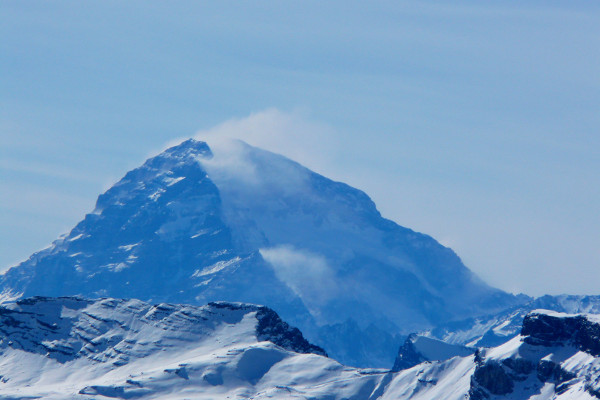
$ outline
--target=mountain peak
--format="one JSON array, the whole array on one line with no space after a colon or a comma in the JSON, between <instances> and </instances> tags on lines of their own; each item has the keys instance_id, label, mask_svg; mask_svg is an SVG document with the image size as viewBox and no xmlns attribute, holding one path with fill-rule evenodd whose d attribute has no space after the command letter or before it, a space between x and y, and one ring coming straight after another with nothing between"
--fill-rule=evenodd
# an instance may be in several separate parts
<instances>
[{"instance_id":1,"label":"mountain peak","mask_svg":"<svg viewBox=\"0 0 600 400\"><path fill-rule=\"evenodd\" d=\"M211 150L206 142L197 140L193 138L190 138L178 144L168 148L158 155L157 157L167 157L184 159L201 157L204 158L213 156Z\"/></svg>"},{"instance_id":2,"label":"mountain peak","mask_svg":"<svg viewBox=\"0 0 600 400\"><path fill-rule=\"evenodd\" d=\"M388 335L381 343L393 343L388 362L375 361L371 356L379 342L365 340L368 350L343 361L354 364L386 366L392 365L396 334L424 329L441 322L491 312L519 302L517 298L483 284L467 269L455 253L429 237L382 218L369 196L360 190L322 176L285 157L238 142L217 142L211 150L205 142L191 139L169 148L128 173L98 199L95 210L89 214L66 236L0 276L0 294L11 297L83 295L89 297L134 297L145 301L197 304L220 300L268 305L285 319L300 327L307 337L328 350L329 344L337 342L337 337L329 336L330 343L324 342L318 330L353 319L359 330L381 331ZM348 348L353 346L346 338L340 338ZM334 356L354 353L344 350Z\"/></svg>"},{"instance_id":3,"label":"mountain peak","mask_svg":"<svg viewBox=\"0 0 600 400\"><path fill-rule=\"evenodd\" d=\"M201 166L200 161L211 159L213 155L207 143L193 139L188 139L177 145L170 147L159 154L149 159L141 166L127 173L124 177L105 193L99 196L94 214L100 214L108 207L122 204L137 197L147 197L154 200L167 190L166 189L187 178L194 180L205 178L207 174Z\"/></svg>"},{"instance_id":4,"label":"mountain peak","mask_svg":"<svg viewBox=\"0 0 600 400\"><path fill-rule=\"evenodd\" d=\"M202 160L213 158L213 153L206 142L200 141L190 138L177 145L168 148L156 156L149 159L140 168L159 173L169 173L178 168L184 165L196 165Z\"/></svg>"}]
</instances>

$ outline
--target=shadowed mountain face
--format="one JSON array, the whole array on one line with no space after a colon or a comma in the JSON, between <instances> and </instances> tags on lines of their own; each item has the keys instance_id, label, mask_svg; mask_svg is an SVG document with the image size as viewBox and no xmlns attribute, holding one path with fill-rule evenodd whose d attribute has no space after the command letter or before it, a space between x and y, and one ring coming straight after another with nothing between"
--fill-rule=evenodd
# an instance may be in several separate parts
<instances>
[{"instance_id":1,"label":"shadowed mountain face","mask_svg":"<svg viewBox=\"0 0 600 400\"><path fill-rule=\"evenodd\" d=\"M74 295L137 298L147 301L201 304L216 300L249 302L268 305L305 333L309 339L327 349L329 340L339 351L330 355L353 365L391 366L398 339L393 336L453 320L491 313L519 303L520 299L488 286L465 267L455 253L430 237L400 226L381 217L374 204L366 194L345 184L329 180L284 157L237 142L222 144L211 149L203 142L188 140L148 160L99 197L95 209L69 233L0 277L3 300L35 295L52 296ZM351 341L335 333L349 324L357 327L355 336L365 332L364 349L357 352ZM367 338L383 336L385 340L372 341ZM324 328L329 333L319 340ZM390 354L379 359L374 354ZM390 349L380 349L384 342Z\"/></svg>"}]
</instances>

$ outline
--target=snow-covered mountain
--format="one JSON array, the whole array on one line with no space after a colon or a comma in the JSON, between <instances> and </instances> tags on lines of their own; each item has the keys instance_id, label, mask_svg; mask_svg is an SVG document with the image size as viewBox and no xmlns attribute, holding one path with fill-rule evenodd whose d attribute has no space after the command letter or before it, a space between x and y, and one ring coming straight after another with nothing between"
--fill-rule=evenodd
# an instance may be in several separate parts
<instances>
[{"instance_id":1,"label":"snow-covered mountain","mask_svg":"<svg viewBox=\"0 0 600 400\"><path fill-rule=\"evenodd\" d=\"M412 339L416 348L431 354L444 355L443 361L427 361L397 372L383 369L361 369L346 367L325 355L322 349L307 342L299 331L282 321L275 312L265 307L238 303L213 303L202 307L167 304L152 305L136 300L65 298L27 298L0 308L0 397L4 399L213 399L217 398L342 400L463 399L600 399L600 317L591 315L564 314L541 310L526 315L520 335L498 347L479 350L474 354L454 355L427 340Z\"/></svg>"},{"instance_id":2,"label":"snow-covered mountain","mask_svg":"<svg viewBox=\"0 0 600 400\"><path fill-rule=\"evenodd\" d=\"M451 344L433 338L411 334L407 338L399 350L392 371L398 371L410 368L421 363L429 361L444 361L459 356L464 357L475 353L476 349L464 346Z\"/></svg>"},{"instance_id":3,"label":"snow-covered mountain","mask_svg":"<svg viewBox=\"0 0 600 400\"><path fill-rule=\"evenodd\" d=\"M49 398L135 398L139 397L176 398L203 396L207 398L254 393L254 386L275 363L310 362L311 357L303 354L327 356L322 349L307 342L298 329L291 327L269 308L238 303L212 303L202 307L166 304L151 305L137 300L100 299L95 301L71 297L55 298L33 297L0 308L0 399Z\"/></svg>"},{"instance_id":4,"label":"snow-covered mountain","mask_svg":"<svg viewBox=\"0 0 600 400\"><path fill-rule=\"evenodd\" d=\"M600 319L598 315L568 314L544 310L537 310L525 316L520 335L495 348L485 349L475 354L475 369L472 376L469 393L471 399L505 398L514 399L589 399L600 398Z\"/></svg>"},{"instance_id":5,"label":"snow-covered mountain","mask_svg":"<svg viewBox=\"0 0 600 400\"><path fill-rule=\"evenodd\" d=\"M518 306L512 307L495 314L474 317L463 320L449 322L420 333L425 336L443 341L450 344L480 347L494 347L506 342L519 334L524 319L532 310L543 309L572 314L584 313L591 314L600 314L600 296L578 295L545 295Z\"/></svg>"},{"instance_id":6,"label":"snow-covered mountain","mask_svg":"<svg viewBox=\"0 0 600 400\"><path fill-rule=\"evenodd\" d=\"M217 146L211 149L203 142L188 140L146 161L142 166L131 171L98 199L95 209L68 234L0 276L0 293L5 301L32 296L69 296L138 298L144 301L201 304L213 301L239 301L267 305L302 330L309 339L329 351L332 356L351 365L391 367L403 334L432 327L448 321L495 313L508 307L521 304L524 300L488 286L467 269L456 254L430 237L400 226L382 217L366 194L345 184L329 180L284 157L238 142Z\"/></svg>"}]
</instances>

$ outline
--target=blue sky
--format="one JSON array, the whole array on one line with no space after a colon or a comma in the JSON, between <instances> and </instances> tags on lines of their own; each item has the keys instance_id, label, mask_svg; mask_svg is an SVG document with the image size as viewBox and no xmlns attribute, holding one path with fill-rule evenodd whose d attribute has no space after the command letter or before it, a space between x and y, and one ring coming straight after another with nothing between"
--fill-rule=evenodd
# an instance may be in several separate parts
<instances>
[{"instance_id":1,"label":"blue sky","mask_svg":"<svg viewBox=\"0 0 600 400\"><path fill-rule=\"evenodd\" d=\"M579 1L471 2L232 2L2 1L0 11L0 265L3 269L25 258L69 229L93 208L96 196L126 172L177 138L193 136L198 131L236 135L260 146L288 155L321 173L367 191L384 215L401 224L431 235L456 250L468 266L495 287L536 295L547 293L599 293L600 269L600 67L600 3Z\"/></svg>"}]
</instances>

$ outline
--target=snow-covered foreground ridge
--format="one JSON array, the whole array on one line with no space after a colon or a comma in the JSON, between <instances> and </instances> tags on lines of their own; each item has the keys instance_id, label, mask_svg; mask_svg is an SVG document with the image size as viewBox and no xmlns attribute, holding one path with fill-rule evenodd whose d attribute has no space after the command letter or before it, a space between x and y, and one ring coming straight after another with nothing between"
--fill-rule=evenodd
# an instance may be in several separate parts
<instances>
[{"instance_id":1,"label":"snow-covered foreground ridge","mask_svg":"<svg viewBox=\"0 0 600 400\"><path fill-rule=\"evenodd\" d=\"M305 340L299 330L282 321L276 313L267 307L237 303L211 303L203 307L166 304L151 305L137 300L102 299L94 300L72 297L53 298L33 297L0 307L0 398L97 398L110 397L127 398L156 395L161 399L167 393L180 391L186 394L188 389L207 395L220 397L222 393L235 394L254 393L254 386L273 365L291 358L321 357L327 360L325 352Z\"/></svg>"},{"instance_id":2,"label":"snow-covered foreground ridge","mask_svg":"<svg viewBox=\"0 0 600 400\"><path fill-rule=\"evenodd\" d=\"M0 308L0 399L42 398L47 399L268 399L353 399L357 400L394 399L600 399L600 326L597 317L564 314L539 310L525 317L521 335L498 347L478 350L475 354L455 357L445 361L425 362L401 371L350 368L326 357L321 349L308 343L297 329L290 327L269 308L238 303L213 303L202 307L167 304L152 305L136 300L65 298L29 298Z\"/></svg>"},{"instance_id":3,"label":"snow-covered foreground ridge","mask_svg":"<svg viewBox=\"0 0 600 400\"><path fill-rule=\"evenodd\" d=\"M237 301L266 305L277 311L283 318L301 329L308 339L326 349L332 357L351 365L391 367L402 334L433 327L444 322L498 312L527 300L488 286L464 266L456 254L430 237L403 227L382 217L369 197L361 191L317 174L286 158L239 142L211 148L204 142L189 140L164 151L130 172L98 198L95 208L65 236L0 276L0 297L5 300L35 296L131 297L151 302L164 302L202 305L212 301Z\"/></svg>"}]
</instances>

